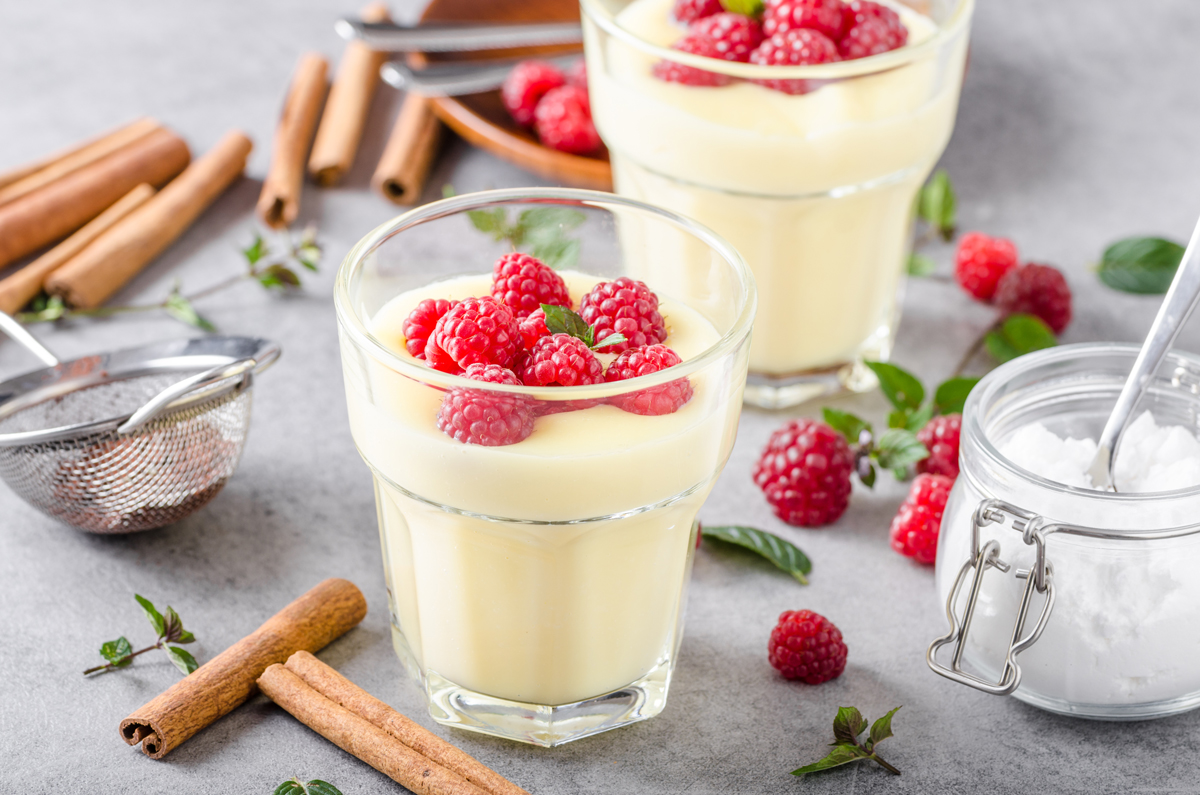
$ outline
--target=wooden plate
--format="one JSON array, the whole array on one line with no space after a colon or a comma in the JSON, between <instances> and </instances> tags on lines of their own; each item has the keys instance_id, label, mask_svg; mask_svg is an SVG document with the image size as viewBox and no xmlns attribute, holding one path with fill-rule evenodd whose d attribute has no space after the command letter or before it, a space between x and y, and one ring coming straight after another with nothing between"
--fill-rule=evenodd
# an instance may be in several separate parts
<instances>
[{"instance_id":1,"label":"wooden plate","mask_svg":"<svg viewBox=\"0 0 1200 795\"><path fill-rule=\"evenodd\" d=\"M547 179L577 187L612 190L612 179L607 150L588 156L568 154L541 145L533 132L516 124L502 104L499 90L454 97L439 97L432 100L437 114L447 125L468 142ZM574 21L580 18L579 0L431 0L422 17L422 21L459 22L497 21L510 23L540 21ZM470 57L487 58L555 55L571 51L570 47L541 47L474 53ZM459 59L465 54L446 54L437 57Z\"/></svg>"}]
</instances>

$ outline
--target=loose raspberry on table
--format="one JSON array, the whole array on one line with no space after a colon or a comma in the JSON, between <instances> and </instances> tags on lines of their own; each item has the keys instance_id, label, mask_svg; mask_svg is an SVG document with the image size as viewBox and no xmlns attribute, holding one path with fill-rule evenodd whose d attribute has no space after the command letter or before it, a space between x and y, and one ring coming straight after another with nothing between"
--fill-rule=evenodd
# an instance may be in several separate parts
<instances>
[{"instance_id":1,"label":"loose raspberry on table","mask_svg":"<svg viewBox=\"0 0 1200 795\"><path fill-rule=\"evenodd\" d=\"M586 90L588 88L587 71L587 66L584 58L579 58L570 65L564 72L565 80L568 85L576 86Z\"/></svg>"},{"instance_id":2,"label":"loose raspberry on table","mask_svg":"<svg viewBox=\"0 0 1200 795\"><path fill-rule=\"evenodd\" d=\"M929 450L929 456L917 462L916 468L919 473L937 474L953 479L957 478L959 471L959 447L962 415L957 413L931 418L917 434L918 440Z\"/></svg>"},{"instance_id":3,"label":"loose raspberry on table","mask_svg":"<svg viewBox=\"0 0 1200 795\"><path fill-rule=\"evenodd\" d=\"M622 276L612 281L599 283L581 299L580 314L586 322L594 328L594 340L597 345L615 332L625 336L625 341L601 349L606 353L621 353L630 349L665 342L667 335L665 322L658 310L658 298L644 283Z\"/></svg>"},{"instance_id":4,"label":"loose raspberry on table","mask_svg":"<svg viewBox=\"0 0 1200 795\"><path fill-rule=\"evenodd\" d=\"M409 354L419 359L425 359L425 350L428 338L433 332L439 319L457 302L444 299L424 299L412 310L402 325L402 332L405 338L405 347Z\"/></svg>"},{"instance_id":5,"label":"loose raspberry on table","mask_svg":"<svg viewBox=\"0 0 1200 795\"><path fill-rule=\"evenodd\" d=\"M535 111L535 129L540 141L550 148L574 154L589 154L600 148L601 140L592 119L587 89L571 85L565 85L548 91L538 104Z\"/></svg>"},{"instance_id":6,"label":"loose raspberry on table","mask_svg":"<svg viewBox=\"0 0 1200 795\"><path fill-rule=\"evenodd\" d=\"M535 118L535 110L542 98L550 91L565 84L567 77L553 64L538 59L519 62L509 73L501 87L502 102L517 123L524 126L533 125Z\"/></svg>"},{"instance_id":7,"label":"loose raspberry on table","mask_svg":"<svg viewBox=\"0 0 1200 795\"><path fill-rule=\"evenodd\" d=\"M502 446L522 441L532 433L535 417L532 402L524 396L456 386L448 392L439 410L436 420L437 427L445 433L460 442L486 446ZM512 371L494 364L472 364L462 373L465 378L488 383L521 386L521 381Z\"/></svg>"},{"instance_id":8,"label":"loose raspberry on table","mask_svg":"<svg viewBox=\"0 0 1200 795\"><path fill-rule=\"evenodd\" d=\"M778 517L789 524L810 527L818 527L836 521L848 507L851 490L851 474L854 470L854 457L845 438L826 424L812 419L804 418L790 421L774 432L753 469L753 480L763 491Z\"/></svg>"},{"instance_id":9,"label":"loose raspberry on table","mask_svg":"<svg viewBox=\"0 0 1200 795\"><path fill-rule=\"evenodd\" d=\"M713 40L720 58L728 61L747 62L752 51L762 43L764 37L762 24L750 17L734 13L721 13L705 18L691 25L688 36L703 36Z\"/></svg>"},{"instance_id":10,"label":"loose raspberry on table","mask_svg":"<svg viewBox=\"0 0 1200 795\"><path fill-rule=\"evenodd\" d=\"M531 348L537 340L550 334L546 324L546 317L544 311L538 308L522 319L518 323L524 346L527 349Z\"/></svg>"},{"instance_id":11,"label":"loose raspberry on table","mask_svg":"<svg viewBox=\"0 0 1200 795\"><path fill-rule=\"evenodd\" d=\"M724 9L719 0L676 0L671 14L674 19L682 24L689 25L697 20L717 14L722 13Z\"/></svg>"},{"instance_id":12,"label":"loose raspberry on table","mask_svg":"<svg viewBox=\"0 0 1200 795\"><path fill-rule=\"evenodd\" d=\"M970 232L961 237L955 258L955 276L961 287L978 300L988 302L992 300L1000 280L1006 273L1017 265L1018 259L1016 247L1010 240L1003 238L994 238L979 232Z\"/></svg>"},{"instance_id":13,"label":"loose raspberry on table","mask_svg":"<svg viewBox=\"0 0 1200 795\"><path fill-rule=\"evenodd\" d=\"M936 561L937 544L942 518L953 482L949 477L936 474L921 474L914 479L908 495L891 523L890 532L891 544L894 550L923 564L932 564Z\"/></svg>"},{"instance_id":14,"label":"loose raspberry on table","mask_svg":"<svg viewBox=\"0 0 1200 795\"><path fill-rule=\"evenodd\" d=\"M729 76L668 60L662 60L655 64L651 71L654 77L669 82L674 82L693 87L714 87L727 85L732 81ZM709 37L688 35L673 44L672 49L691 54L723 60L723 52L719 43Z\"/></svg>"},{"instance_id":15,"label":"loose raspberry on table","mask_svg":"<svg viewBox=\"0 0 1200 795\"><path fill-rule=\"evenodd\" d=\"M765 40L750 56L750 63L769 66L809 65L833 62L840 60L835 43L821 32L804 28L794 28L782 33L778 33ZM804 94L811 90L810 81L803 79L767 79L753 81L759 85L791 95Z\"/></svg>"},{"instance_id":16,"label":"loose raspberry on table","mask_svg":"<svg viewBox=\"0 0 1200 795\"><path fill-rule=\"evenodd\" d=\"M840 676L845 667L848 651L840 630L826 618L809 610L783 611L771 633L768 647L769 663L787 679L798 679L812 685L820 684Z\"/></svg>"},{"instance_id":17,"label":"loose raspberry on table","mask_svg":"<svg viewBox=\"0 0 1200 795\"><path fill-rule=\"evenodd\" d=\"M452 373L459 372L474 363L497 364L503 367L511 365L521 345L521 337L516 317L510 308L490 296L464 299L452 307L439 320L426 345L425 356L430 365L439 370Z\"/></svg>"},{"instance_id":18,"label":"loose raspberry on table","mask_svg":"<svg viewBox=\"0 0 1200 795\"><path fill-rule=\"evenodd\" d=\"M537 340L529 351L518 363L517 374L527 386L580 386L600 383L604 381L602 365L584 341L566 334L554 334Z\"/></svg>"},{"instance_id":19,"label":"loose raspberry on table","mask_svg":"<svg viewBox=\"0 0 1200 795\"><path fill-rule=\"evenodd\" d=\"M571 301L567 286L559 274L535 257L521 252L513 252L502 256L495 262L493 270L492 297L508 306L520 320L536 310L543 304L570 307Z\"/></svg>"},{"instance_id":20,"label":"loose raspberry on table","mask_svg":"<svg viewBox=\"0 0 1200 795\"><path fill-rule=\"evenodd\" d=\"M1061 334L1069 324L1072 317L1072 297L1070 289L1062 273L1052 266L1032 263L1011 268L999 281L994 296L994 304L1007 314L1025 313L1037 316L1047 324L1055 334Z\"/></svg>"},{"instance_id":21,"label":"loose raspberry on table","mask_svg":"<svg viewBox=\"0 0 1200 795\"><path fill-rule=\"evenodd\" d=\"M767 37L796 28L805 28L818 31L836 42L841 38L850 20L845 3L840 0L767 0L763 20L763 31Z\"/></svg>"},{"instance_id":22,"label":"loose raspberry on table","mask_svg":"<svg viewBox=\"0 0 1200 795\"><path fill-rule=\"evenodd\" d=\"M627 412L641 415L656 416L674 413L693 397L693 389L689 379L681 378L668 383L609 398L608 402ZM651 374L682 363L680 357L667 346L658 344L628 350L622 353L611 363L605 373L605 381L611 383Z\"/></svg>"}]
</instances>

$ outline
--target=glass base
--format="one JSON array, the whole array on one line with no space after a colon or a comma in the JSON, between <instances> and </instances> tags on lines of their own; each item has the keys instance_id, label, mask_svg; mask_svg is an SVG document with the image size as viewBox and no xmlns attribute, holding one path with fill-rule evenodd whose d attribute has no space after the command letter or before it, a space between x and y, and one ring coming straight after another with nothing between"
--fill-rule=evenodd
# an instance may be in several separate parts
<instances>
[{"instance_id":1,"label":"glass base","mask_svg":"<svg viewBox=\"0 0 1200 795\"><path fill-rule=\"evenodd\" d=\"M792 407L816 398L836 394L844 391L860 393L875 389L879 382L873 373L861 360L828 368L784 375L770 375L751 372L748 376L744 394L744 403L764 409L778 409Z\"/></svg>"}]
</instances>

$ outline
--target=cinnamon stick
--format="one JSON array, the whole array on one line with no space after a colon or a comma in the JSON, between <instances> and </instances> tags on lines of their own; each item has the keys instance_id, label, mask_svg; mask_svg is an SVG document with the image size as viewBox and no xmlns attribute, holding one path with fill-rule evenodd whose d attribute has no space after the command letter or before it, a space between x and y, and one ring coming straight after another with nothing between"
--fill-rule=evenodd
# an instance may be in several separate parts
<instances>
[{"instance_id":1,"label":"cinnamon stick","mask_svg":"<svg viewBox=\"0 0 1200 795\"><path fill-rule=\"evenodd\" d=\"M308 652L298 651L287 660L284 666L319 694L364 719L428 759L457 774L492 795L530 795L527 791L509 781L466 753L435 735L360 688L337 671Z\"/></svg>"},{"instance_id":2,"label":"cinnamon stick","mask_svg":"<svg viewBox=\"0 0 1200 795\"><path fill-rule=\"evenodd\" d=\"M371 102L380 81L380 69L387 57L386 53L372 50L360 41L352 41L347 45L329 94L308 162L308 172L317 184L327 186L334 184L351 168L361 139ZM384 22L390 19L387 6L382 3L372 3L361 12L362 20L368 22Z\"/></svg>"},{"instance_id":3,"label":"cinnamon stick","mask_svg":"<svg viewBox=\"0 0 1200 795\"><path fill-rule=\"evenodd\" d=\"M327 60L319 54L310 53L302 57L296 69L274 137L271 164L256 209L265 224L275 228L287 227L296 219L299 211L304 168L317 120L326 91Z\"/></svg>"},{"instance_id":4,"label":"cinnamon stick","mask_svg":"<svg viewBox=\"0 0 1200 795\"><path fill-rule=\"evenodd\" d=\"M141 183L148 183L158 188L183 171L190 161L190 154L185 142L169 130L161 128L128 144L91 164L53 181L0 208L0 267L64 237L79 228Z\"/></svg>"},{"instance_id":5,"label":"cinnamon stick","mask_svg":"<svg viewBox=\"0 0 1200 795\"><path fill-rule=\"evenodd\" d=\"M48 276L81 251L96 238L155 194L155 188L143 182L67 239L15 273L0 281L0 310L10 314L15 313L41 292Z\"/></svg>"},{"instance_id":6,"label":"cinnamon stick","mask_svg":"<svg viewBox=\"0 0 1200 795\"><path fill-rule=\"evenodd\" d=\"M367 611L365 599L356 586L343 579L327 579L282 609L250 635L239 641L127 717L120 725L121 738L130 746L142 742L142 750L150 757L160 759L196 733L246 701L256 691L256 681L270 665L282 662L298 650L317 651L361 622Z\"/></svg>"},{"instance_id":7,"label":"cinnamon stick","mask_svg":"<svg viewBox=\"0 0 1200 795\"><path fill-rule=\"evenodd\" d=\"M210 151L190 165L182 174L141 207L120 221L81 252L50 275L44 284L48 292L62 296L67 303L77 308L92 308L102 303L125 284L187 229L202 212L243 172L252 144L242 131L234 130L226 134Z\"/></svg>"},{"instance_id":8,"label":"cinnamon stick","mask_svg":"<svg viewBox=\"0 0 1200 795\"><path fill-rule=\"evenodd\" d=\"M310 728L336 745L419 795L488 795L485 791L413 750L362 717L326 698L282 665L270 665L258 680L259 688L277 704Z\"/></svg>"},{"instance_id":9,"label":"cinnamon stick","mask_svg":"<svg viewBox=\"0 0 1200 795\"><path fill-rule=\"evenodd\" d=\"M405 99L372 180L372 184L384 197L397 204L414 204L419 200L442 138L443 126L435 114L429 98L410 92Z\"/></svg>"},{"instance_id":10,"label":"cinnamon stick","mask_svg":"<svg viewBox=\"0 0 1200 795\"><path fill-rule=\"evenodd\" d=\"M64 176L85 167L162 127L157 121L149 118L142 118L96 139L54 156L23 176L8 183L0 181L0 205L8 203Z\"/></svg>"}]
</instances>

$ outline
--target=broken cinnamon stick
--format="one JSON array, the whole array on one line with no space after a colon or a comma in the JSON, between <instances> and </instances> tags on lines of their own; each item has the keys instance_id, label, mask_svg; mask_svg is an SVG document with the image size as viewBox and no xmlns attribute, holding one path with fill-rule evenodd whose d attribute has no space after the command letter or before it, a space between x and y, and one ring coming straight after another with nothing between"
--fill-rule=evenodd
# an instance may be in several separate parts
<instances>
[{"instance_id":1,"label":"broken cinnamon stick","mask_svg":"<svg viewBox=\"0 0 1200 795\"><path fill-rule=\"evenodd\" d=\"M372 185L386 198L394 203L404 205L418 202L441 142L443 126L435 114L431 100L426 97L410 92L405 99L372 180Z\"/></svg>"},{"instance_id":2,"label":"broken cinnamon stick","mask_svg":"<svg viewBox=\"0 0 1200 795\"><path fill-rule=\"evenodd\" d=\"M243 172L252 144L242 131L234 130L226 134L210 151L190 165L182 174L141 207L120 221L46 279L46 291L61 296L71 307L86 308L98 306L125 284L190 226L199 215Z\"/></svg>"},{"instance_id":3,"label":"broken cinnamon stick","mask_svg":"<svg viewBox=\"0 0 1200 795\"><path fill-rule=\"evenodd\" d=\"M343 579L327 579L285 607L256 630L134 712L119 724L121 737L129 745L142 744L142 750L150 757L160 759L195 734L246 701L256 691L256 681L269 666L283 662L297 650L317 651L361 622L367 611L365 599L357 587Z\"/></svg>"},{"instance_id":4,"label":"broken cinnamon stick","mask_svg":"<svg viewBox=\"0 0 1200 795\"><path fill-rule=\"evenodd\" d=\"M159 188L185 169L191 158L186 142L169 130L161 128L132 142L89 165L53 181L0 208L0 268L75 231L142 182Z\"/></svg>"},{"instance_id":5,"label":"broken cinnamon stick","mask_svg":"<svg viewBox=\"0 0 1200 795\"><path fill-rule=\"evenodd\" d=\"M435 735L359 687L331 667L322 662L311 653L300 650L287 659L285 667L321 695L369 722L428 759L455 773L492 795L530 795L527 791L509 781L466 753Z\"/></svg>"},{"instance_id":6,"label":"broken cinnamon stick","mask_svg":"<svg viewBox=\"0 0 1200 795\"><path fill-rule=\"evenodd\" d=\"M50 275L82 250L99 236L155 194L155 188L144 183L137 186L118 201L65 240L29 264L0 281L0 311L11 314L17 312L42 291L46 280Z\"/></svg>"},{"instance_id":7,"label":"broken cinnamon stick","mask_svg":"<svg viewBox=\"0 0 1200 795\"><path fill-rule=\"evenodd\" d=\"M305 164L327 85L326 77L328 65L326 59L318 54L311 53L302 57L295 71L275 134L270 167L256 209L263 222L274 228L284 228L296 220L299 210Z\"/></svg>"},{"instance_id":8,"label":"broken cinnamon stick","mask_svg":"<svg viewBox=\"0 0 1200 795\"><path fill-rule=\"evenodd\" d=\"M334 184L351 168L360 143L371 102L380 81L380 68L387 57L386 53L372 50L360 41L352 41L347 45L329 94L308 162L308 173L318 185L327 186ZM387 5L373 2L360 13L364 22L384 22L390 19Z\"/></svg>"},{"instance_id":9,"label":"broken cinnamon stick","mask_svg":"<svg viewBox=\"0 0 1200 795\"><path fill-rule=\"evenodd\" d=\"M258 680L259 688L277 704L310 728L336 745L419 795L488 795L485 791L415 751L360 716L326 698L282 665L270 665Z\"/></svg>"}]
</instances>

